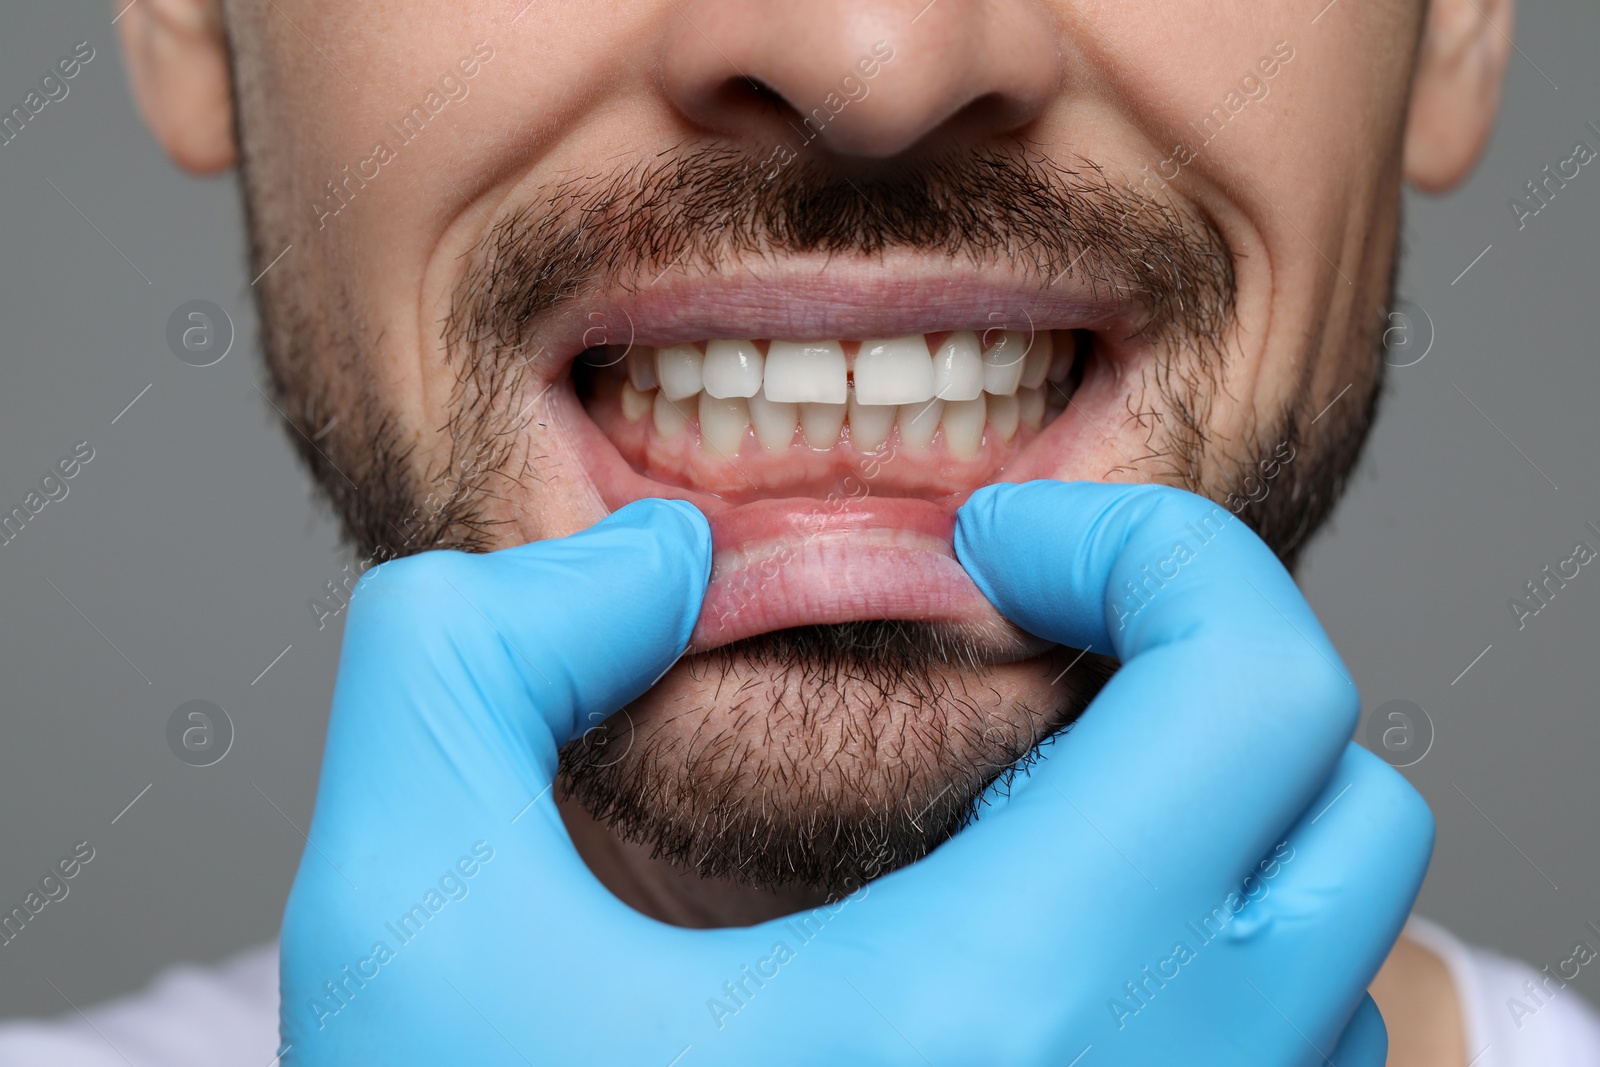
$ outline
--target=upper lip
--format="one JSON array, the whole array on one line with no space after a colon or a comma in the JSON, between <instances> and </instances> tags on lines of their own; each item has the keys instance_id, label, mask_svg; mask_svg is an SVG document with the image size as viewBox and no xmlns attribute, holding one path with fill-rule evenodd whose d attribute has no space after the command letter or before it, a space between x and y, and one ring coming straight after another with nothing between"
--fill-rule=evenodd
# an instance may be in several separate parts
<instances>
[{"instance_id":1,"label":"upper lip","mask_svg":"<svg viewBox=\"0 0 1600 1067\"><path fill-rule=\"evenodd\" d=\"M809 254L753 263L711 274L671 267L631 285L613 287L570 299L552 312L518 346L537 352L544 382L555 381L585 349L606 345L662 345L720 337L803 339L883 337L940 330L1037 329L1085 329L1097 332L1111 348L1138 335L1149 320L1148 306L1139 293L1068 275L1051 282L1029 280L988 265L889 253L877 261Z\"/></svg>"}]
</instances>

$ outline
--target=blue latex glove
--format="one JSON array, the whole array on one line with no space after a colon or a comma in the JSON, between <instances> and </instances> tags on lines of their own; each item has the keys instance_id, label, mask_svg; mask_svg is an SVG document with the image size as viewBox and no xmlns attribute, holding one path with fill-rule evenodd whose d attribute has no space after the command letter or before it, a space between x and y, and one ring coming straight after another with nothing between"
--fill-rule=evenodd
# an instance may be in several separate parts
<instances>
[{"instance_id":1,"label":"blue latex glove","mask_svg":"<svg viewBox=\"0 0 1600 1067\"><path fill-rule=\"evenodd\" d=\"M282 932L282 1028L288 1064L1027 1064L1382 1064L1383 1025L1362 992L1398 932L1424 869L1432 827L1422 802L1386 765L1346 750L1356 697L1315 621L1271 553L1233 521L1120 631L1107 632L1106 591L1166 554L1186 522L1211 506L1177 491L1042 483L981 491L963 511L957 533L963 560L999 607L1025 627L1064 643L1115 650L1127 663L1097 702L1005 801L921 862L878 880L835 906L749 928L696 932L637 915L599 885L570 845L550 792L558 747L645 691L685 648L709 574L710 536L703 518L684 502L639 501L577 536L476 556L437 552L383 565L360 584L350 610L316 812ZM1234 915L1229 893L1257 898ZM1183 940L1191 958L1164 964Z\"/></svg>"},{"instance_id":2,"label":"blue latex glove","mask_svg":"<svg viewBox=\"0 0 1600 1067\"><path fill-rule=\"evenodd\" d=\"M1127 942L1144 941L1153 966L1107 1008L1119 1023L1103 1046L1116 1062L1292 1063L1383 1064L1388 1048L1383 1022L1365 989L1392 948L1421 885L1433 844L1433 819L1424 801L1394 769L1350 741L1360 707L1354 683L1292 580L1267 547L1232 514L1203 497L1164 487L1040 481L979 489L957 516L956 551L966 570L1000 612L1029 632L1069 646L1114 653L1124 664L1043 767L1050 791L1069 804L1145 878L1153 909L1142 922L1123 909ZM1171 909L1177 896L1213 898L1262 856L1226 911L1247 900L1217 938L1211 926ZM1130 1059L1119 1058L1128 1034L1138 1043L1145 1017L1169 1029ZM1202 943L1191 962L1173 948ZM1181 1052L1181 1034L1206 1035ZM1132 882L1111 892L1139 892Z\"/></svg>"}]
</instances>

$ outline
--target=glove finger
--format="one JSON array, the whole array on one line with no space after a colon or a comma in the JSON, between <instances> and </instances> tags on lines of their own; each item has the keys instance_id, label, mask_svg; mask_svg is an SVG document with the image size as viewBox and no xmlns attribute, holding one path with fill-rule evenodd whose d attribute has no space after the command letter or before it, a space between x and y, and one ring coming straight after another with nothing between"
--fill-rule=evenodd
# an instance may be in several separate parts
<instances>
[{"instance_id":1,"label":"glove finger","mask_svg":"<svg viewBox=\"0 0 1600 1067\"><path fill-rule=\"evenodd\" d=\"M711 570L711 536L707 520L692 504L681 500L643 499L629 504L592 527L567 538L528 544L468 560L459 591L504 639L539 711L561 744L618 710L658 680L685 650L699 613Z\"/></svg>"},{"instance_id":2,"label":"glove finger","mask_svg":"<svg viewBox=\"0 0 1600 1067\"><path fill-rule=\"evenodd\" d=\"M710 542L708 524L693 506L679 501L640 500L576 535L481 555L438 551L387 563L364 577L351 603L319 789L317 828L328 834L363 822L350 813L383 809L420 827L474 808L508 809L506 819L540 796L548 807L560 745L617 710L659 678L686 646L709 574ZM317 841L331 853L361 842Z\"/></svg>"},{"instance_id":3,"label":"glove finger","mask_svg":"<svg viewBox=\"0 0 1600 1067\"><path fill-rule=\"evenodd\" d=\"M1040 482L991 485L978 491L958 513L955 542L958 559L1001 613L1033 633L1065 645L1117 654L1123 665L1071 730L1050 747L997 818L1018 818L1018 840L1055 841L1066 826L1083 829L1086 840L1119 850L1141 886L1180 883L1201 873L1219 885L1231 884L1276 842L1332 768L1356 723L1359 702L1354 685L1287 572L1264 544L1229 512L1200 497L1167 487Z\"/></svg>"},{"instance_id":4,"label":"glove finger","mask_svg":"<svg viewBox=\"0 0 1600 1067\"><path fill-rule=\"evenodd\" d=\"M1328 1058L1333 1067L1384 1067L1387 1059L1388 1042L1386 1025L1370 993L1364 997L1332 1056Z\"/></svg>"},{"instance_id":5,"label":"glove finger","mask_svg":"<svg viewBox=\"0 0 1600 1067\"><path fill-rule=\"evenodd\" d=\"M710 530L703 516L688 502L646 499L629 504L588 529L562 539L535 542L487 554L433 552L385 564L367 576L355 592L335 703L371 705L371 694L389 690L397 701L417 692L448 704L488 704L513 727L530 712L559 745L613 713L657 680L685 649L710 575Z\"/></svg>"}]
</instances>

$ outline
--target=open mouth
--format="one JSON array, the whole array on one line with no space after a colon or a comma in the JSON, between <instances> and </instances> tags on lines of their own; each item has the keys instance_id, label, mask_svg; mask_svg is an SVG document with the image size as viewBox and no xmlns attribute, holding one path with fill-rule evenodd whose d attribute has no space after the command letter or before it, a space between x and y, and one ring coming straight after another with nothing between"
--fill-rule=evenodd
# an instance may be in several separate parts
<instances>
[{"instance_id":1,"label":"open mouth","mask_svg":"<svg viewBox=\"0 0 1600 1067\"><path fill-rule=\"evenodd\" d=\"M1147 345L1138 338L1137 309L1129 303L1074 300L1000 316L922 306L939 328L916 331L912 309L884 315L856 302L854 311L807 313L805 295L788 288L779 314L767 290L753 311L727 299L678 303L664 295L630 305L624 341L568 328L571 395L580 406L569 421L596 493L611 510L646 495L688 499L709 516L714 546L712 580L688 651L698 653L757 634L801 626L883 619L936 624L981 649L987 662L1003 663L1038 655L1049 646L999 617L956 560L952 544L955 512L974 490L991 482L1062 476L1066 456L1105 439L1099 427L1122 400L1126 370Z\"/></svg>"},{"instance_id":2,"label":"open mouth","mask_svg":"<svg viewBox=\"0 0 1600 1067\"><path fill-rule=\"evenodd\" d=\"M947 496L983 483L1064 409L1079 379L1089 340L1078 333L964 330L865 340L716 339L665 346L607 346L586 351L576 365L584 405L627 462L642 475L736 503L787 496L853 495L852 486L891 495Z\"/></svg>"}]
</instances>

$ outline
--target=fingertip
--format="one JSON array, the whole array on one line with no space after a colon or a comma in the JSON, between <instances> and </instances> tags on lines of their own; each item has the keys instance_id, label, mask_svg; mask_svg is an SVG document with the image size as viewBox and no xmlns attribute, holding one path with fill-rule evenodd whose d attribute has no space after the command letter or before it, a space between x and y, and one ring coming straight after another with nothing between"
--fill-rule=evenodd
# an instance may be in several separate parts
<instances>
[{"instance_id":1,"label":"fingertip","mask_svg":"<svg viewBox=\"0 0 1600 1067\"><path fill-rule=\"evenodd\" d=\"M984 572L990 544L996 530L1002 523L1007 504L1023 486L1017 483L999 482L986 485L973 492L962 506L957 510L954 537L954 546L958 560L989 599L994 600Z\"/></svg>"},{"instance_id":2,"label":"fingertip","mask_svg":"<svg viewBox=\"0 0 1600 1067\"><path fill-rule=\"evenodd\" d=\"M711 534L708 520L698 507L687 500L650 497L635 500L614 511L598 524L646 530L681 541L686 546L693 548L705 557L708 569L711 549Z\"/></svg>"},{"instance_id":3,"label":"fingertip","mask_svg":"<svg viewBox=\"0 0 1600 1067\"><path fill-rule=\"evenodd\" d=\"M710 580L713 552L712 536L708 519L698 507L687 500L652 498L662 505L658 513L662 525L672 529L680 538L682 542L693 554L698 563L698 568L694 573L697 585L703 590Z\"/></svg>"},{"instance_id":4,"label":"fingertip","mask_svg":"<svg viewBox=\"0 0 1600 1067\"><path fill-rule=\"evenodd\" d=\"M647 497L635 500L619 508L601 520L601 524L641 526L660 526L668 528L678 526L685 530L694 529L704 530L709 537L708 524L702 512L690 502L685 500L654 497Z\"/></svg>"},{"instance_id":5,"label":"fingertip","mask_svg":"<svg viewBox=\"0 0 1600 1067\"><path fill-rule=\"evenodd\" d=\"M957 511L957 527L985 529L994 521L997 513L1004 505L1007 499L1023 487L1022 483L1006 482L993 482L985 485L974 491Z\"/></svg>"},{"instance_id":6,"label":"fingertip","mask_svg":"<svg viewBox=\"0 0 1600 1067\"><path fill-rule=\"evenodd\" d=\"M1097 483L1036 479L1024 482L994 482L977 489L957 511L956 526L958 537L963 537L972 548L985 546L989 540L1020 523L1031 524L1041 515L1034 510L1041 508L1052 513L1071 506L1075 496Z\"/></svg>"}]
</instances>

